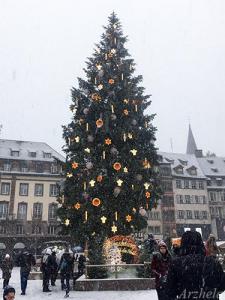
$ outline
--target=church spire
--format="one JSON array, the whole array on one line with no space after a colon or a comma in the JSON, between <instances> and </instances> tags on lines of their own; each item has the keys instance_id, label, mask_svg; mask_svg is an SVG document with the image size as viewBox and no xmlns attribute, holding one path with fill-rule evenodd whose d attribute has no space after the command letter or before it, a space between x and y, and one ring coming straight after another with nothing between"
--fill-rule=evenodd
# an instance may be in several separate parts
<instances>
[{"instance_id":1,"label":"church spire","mask_svg":"<svg viewBox=\"0 0 225 300\"><path fill-rule=\"evenodd\" d=\"M191 125L189 124L188 138L187 145L186 154L195 154L195 153L197 149L196 143L192 132Z\"/></svg>"}]
</instances>

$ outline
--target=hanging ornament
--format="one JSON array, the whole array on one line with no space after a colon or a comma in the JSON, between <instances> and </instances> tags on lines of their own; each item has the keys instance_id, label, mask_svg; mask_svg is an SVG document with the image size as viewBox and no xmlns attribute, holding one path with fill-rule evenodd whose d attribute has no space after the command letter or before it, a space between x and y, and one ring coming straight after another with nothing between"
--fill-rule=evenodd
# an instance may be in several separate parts
<instances>
[{"instance_id":1,"label":"hanging ornament","mask_svg":"<svg viewBox=\"0 0 225 300\"><path fill-rule=\"evenodd\" d=\"M85 181L83 185L84 187L84 192L86 190L87 186L86 182Z\"/></svg>"},{"instance_id":2,"label":"hanging ornament","mask_svg":"<svg viewBox=\"0 0 225 300\"><path fill-rule=\"evenodd\" d=\"M145 121L145 128L148 128L148 123L149 122Z\"/></svg>"},{"instance_id":3,"label":"hanging ornament","mask_svg":"<svg viewBox=\"0 0 225 300\"><path fill-rule=\"evenodd\" d=\"M97 93L93 93L91 96L92 100L97 101L101 101L101 96Z\"/></svg>"},{"instance_id":4,"label":"hanging ornament","mask_svg":"<svg viewBox=\"0 0 225 300\"><path fill-rule=\"evenodd\" d=\"M143 176L140 174L137 174L136 178L139 182L140 181L143 179Z\"/></svg>"},{"instance_id":5,"label":"hanging ornament","mask_svg":"<svg viewBox=\"0 0 225 300\"><path fill-rule=\"evenodd\" d=\"M123 180L120 179L118 180L117 181L118 186L122 186Z\"/></svg>"},{"instance_id":6,"label":"hanging ornament","mask_svg":"<svg viewBox=\"0 0 225 300\"><path fill-rule=\"evenodd\" d=\"M108 56L106 52L105 56L105 60L107 60ZM109 57L110 57L110 56L109 55Z\"/></svg>"},{"instance_id":7,"label":"hanging ornament","mask_svg":"<svg viewBox=\"0 0 225 300\"><path fill-rule=\"evenodd\" d=\"M115 106L111 105L111 110L113 114L114 112L114 107Z\"/></svg>"},{"instance_id":8,"label":"hanging ornament","mask_svg":"<svg viewBox=\"0 0 225 300\"><path fill-rule=\"evenodd\" d=\"M126 217L126 221L129 222L131 222L132 218L130 215L127 215Z\"/></svg>"},{"instance_id":9,"label":"hanging ornament","mask_svg":"<svg viewBox=\"0 0 225 300\"><path fill-rule=\"evenodd\" d=\"M87 139L89 143L90 142L93 142L94 141L94 137L92 135L88 135Z\"/></svg>"},{"instance_id":10,"label":"hanging ornament","mask_svg":"<svg viewBox=\"0 0 225 300\"><path fill-rule=\"evenodd\" d=\"M84 121L84 119L80 118L79 121L80 126Z\"/></svg>"},{"instance_id":11,"label":"hanging ornament","mask_svg":"<svg viewBox=\"0 0 225 300\"><path fill-rule=\"evenodd\" d=\"M139 214L143 217L147 217L147 213L145 209L142 207L140 207L139 212Z\"/></svg>"},{"instance_id":12,"label":"hanging ornament","mask_svg":"<svg viewBox=\"0 0 225 300\"><path fill-rule=\"evenodd\" d=\"M135 112L139 111L138 110L137 104L135 104Z\"/></svg>"},{"instance_id":13,"label":"hanging ornament","mask_svg":"<svg viewBox=\"0 0 225 300\"><path fill-rule=\"evenodd\" d=\"M116 210L115 215L115 219L117 222L118 218L118 212Z\"/></svg>"},{"instance_id":14,"label":"hanging ornament","mask_svg":"<svg viewBox=\"0 0 225 300\"><path fill-rule=\"evenodd\" d=\"M111 48L111 53L114 54L116 53L116 49L114 47L112 50Z\"/></svg>"},{"instance_id":15,"label":"hanging ornament","mask_svg":"<svg viewBox=\"0 0 225 300\"><path fill-rule=\"evenodd\" d=\"M134 190L134 185L132 183L132 190Z\"/></svg>"},{"instance_id":16,"label":"hanging ornament","mask_svg":"<svg viewBox=\"0 0 225 300\"><path fill-rule=\"evenodd\" d=\"M112 147L110 151L111 154L116 155L118 154L118 150L114 147Z\"/></svg>"},{"instance_id":17,"label":"hanging ornament","mask_svg":"<svg viewBox=\"0 0 225 300\"><path fill-rule=\"evenodd\" d=\"M92 201L92 205L96 207L97 207L101 204L101 200L98 198L94 198Z\"/></svg>"},{"instance_id":18,"label":"hanging ornament","mask_svg":"<svg viewBox=\"0 0 225 300\"><path fill-rule=\"evenodd\" d=\"M135 126L137 125L137 122L134 118L132 121L132 125Z\"/></svg>"},{"instance_id":19,"label":"hanging ornament","mask_svg":"<svg viewBox=\"0 0 225 300\"><path fill-rule=\"evenodd\" d=\"M105 155L105 151L103 151L103 158L104 160L106 156Z\"/></svg>"},{"instance_id":20,"label":"hanging ornament","mask_svg":"<svg viewBox=\"0 0 225 300\"><path fill-rule=\"evenodd\" d=\"M98 77L101 78L104 76L104 71L102 70L101 69L98 73Z\"/></svg>"},{"instance_id":21,"label":"hanging ornament","mask_svg":"<svg viewBox=\"0 0 225 300\"><path fill-rule=\"evenodd\" d=\"M77 169L79 165L77 162L73 162L72 165L72 169Z\"/></svg>"},{"instance_id":22,"label":"hanging ornament","mask_svg":"<svg viewBox=\"0 0 225 300\"><path fill-rule=\"evenodd\" d=\"M118 232L117 231L117 226L113 225L111 228L111 231L114 233Z\"/></svg>"},{"instance_id":23,"label":"hanging ornament","mask_svg":"<svg viewBox=\"0 0 225 300\"><path fill-rule=\"evenodd\" d=\"M136 156L137 152L137 150L135 149L133 149L129 151L134 155L132 156Z\"/></svg>"},{"instance_id":24,"label":"hanging ornament","mask_svg":"<svg viewBox=\"0 0 225 300\"><path fill-rule=\"evenodd\" d=\"M76 144L77 143L79 143L80 139L80 137L79 136L75 137Z\"/></svg>"},{"instance_id":25,"label":"hanging ornament","mask_svg":"<svg viewBox=\"0 0 225 300\"><path fill-rule=\"evenodd\" d=\"M114 170L119 171L121 168L121 164L119 162L115 162L113 165Z\"/></svg>"},{"instance_id":26,"label":"hanging ornament","mask_svg":"<svg viewBox=\"0 0 225 300\"><path fill-rule=\"evenodd\" d=\"M103 180L103 176L102 175L98 175L97 178L97 182L101 182Z\"/></svg>"},{"instance_id":27,"label":"hanging ornament","mask_svg":"<svg viewBox=\"0 0 225 300\"><path fill-rule=\"evenodd\" d=\"M130 112L126 109L125 108L123 112L124 114L125 115L127 116L129 113Z\"/></svg>"},{"instance_id":28,"label":"hanging ornament","mask_svg":"<svg viewBox=\"0 0 225 300\"><path fill-rule=\"evenodd\" d=\"M86 200L89 198L89 194L85 192L81 195L84 197L85 201Z\"/></svg>"},{"instance_id":29,"label":"hanging ornament","mask_svg":"<svg viewBox=\"0 0 225 300\"><path fill-rule=\"evenodd\" d=\"M113 193L115 197L117 197L121 191L122 190L118 187L117 186L114 190L114 193Z\"/></svg>"},{"instance_id":30,"label":"hanging ornament","mask_svg":"<svg viewBox=\"0 0 225 300\"><path fill-rule=\"evenodd\" d=\"M136 213L136 208L134 208L132 209L133 213Z\"/></svg>"},{"instance_id":31,"label":"hanging ornament","mask_svg":"<svg viewBox=\"0 0 225 300\"><path fill-rule=\"evenodd\" d=\"M145 158L144 162L143 163L144 168L147 169L151 168L151 165L149 161Z\"/></svg>"},{"instance_id":32,"label":"hanging ornament","mask_svg":"<svg viewBox=\"0 0 225 300\"><path fill-rule=\"evenodd\" d=\"M112 83L113 85L115 81L114 80L114 79L110 79L109 78L108 83L112 85Z\"/></svg>"},{"instance_id":33,"label":"hanging ornament","mask_svg":"<svg viewBox=\"0 0 225 300\"><path fill-rule=\"evenodd\" d=\"M103 85L101 84L99 84L98 87L99 90L102 90L103 89Z\"/></svg>"},{"instance_id":34,"label":"hanging ornament","mask_svg":"<svg viewBox=\"0 0 225 300\"><path fill-rule=\"evenodd\" d=\"M74 206L75 209L79 210L81 206L79 202L77 202Z\"/></svg>"},{"instance_id":35,"label":"hanging ornament","mask_svg":"<svg viewBox=\"0 0 225 300\"><path fill-rule=\"evenodd\" d=\"M112 142L111 139L107 138L106 140L105 138L105 144L107 145L111 145Z\"/></svg>"},{"instance_id":36,"label":"hanging ornament","mask_svg":"<svg viewBox=\"0 0 225 300\"><path fill-rule=\"evenodd\" d=\"M64 223L67 227L70 223L70 220L68 219L66 219Z\"/></svg>"},{"instance_id":37,"label":"hanging ornament","mask_svg":"<svg viewBox=\"0 0 225 300\"><path fill-rule=\"evenodd\" d=\"M128 133L128 138L130 139L134 138L133 137L131 133Z\"/></svg>"},{"instance_id":38,"label":"hanging ornament","mask_svg":"<svg viewBox=\"0 0 225 300\"><path fill-rule=\"evenodd\" d=\"M147 182L146 183L145 181L144 186L147 191L148 189L151 184Z\"/></svg>"},{"instance_id":39,"label":"hanging ornament","mask_svg":"<svg viewBox=\"0 0 225 300\"><path fill-rule=\"evenodd\" d=\"M116 36L114 39L114 43L116 46L117 41Z\"/></svg>"},{"instance_id":40,"label":"hanging ornament","mask_svg":"<svg viewBox=\"0 0 225 300\"><path fill-rule=\"evenodd\" d=\"M102 68L102 65L98 64L96 64L96 68L99 70L103 69Z\"/></svg>"},{"instance_id":41,"label":"hanging ornament","mask_svg":"<svg viewBox=\"0 0 225 300\"><path fill-rule=\"evenodd\" d=\"M88 217L88 213L89 212L85 211L85 221L87 221Z\"/></svg>"},{"instance_id":42,"label":"hanging ornament","mask_svg":"<svg viewBox=\"0 0 225 300\"><path fill-rule=\"evenodd\" d=\"M90 153L90 148L85 148L84 151L88 153Z\"/></svg>"},{"instance_id":43,"label":"hanging ornament","mask_svg":"<svg viewBox=\"0 0 225 300\"><path fill-rule=\"evenodd\" d=\"M123 101L126 105L127 103L128 105L129 101L128 99L124 99Z\"/></svg>"},{"instance_id":44,"label":"hanging ornament","mask_svg":"<svg viewBox=\"0 0 225 300\"><path fill-rule=\"evenodd\" d=\"M128 168L126 167L122 170L124 170L124 173L128 173Z\"/></svg>"},{"instance_id":45,"label":"hanging ornament","mask_svg":"<svg viewBox=\"0 0 225 300\"><path fill-rule=\"evenodd\" d=\"M123 82L124 77L123 72L121 75L121 79Z\"/></svg>"},{"instance_id":46,"label":"hanging ornament","mask_svg":"<svg viewBox=\"0 0 225 300\"><path fill-rule=\"evenodd\" d=\"M102 216L101 219L102 223L105 224L107 219L105 216Z\"/></svg>"},{"instance_id":47,"label":"hanging ornament","mask_svg":"<svg viewBox=\"0 0 225 300\"><path fill-rule=\"evenodd\" d=\"M94 82L96 85L97 81L96 77L95 76Z\"/></svg>"},{"instance_id":48,"label":"hanging ornament","mask_svg":"<svg viewBox=\"0 0 225 300\"><path fill-rule=\"evenodd\" d=\"M69 178L73 177L73 174L72 173L68 173L65 175Z\"/></svg>"},{"instance_id":49,"label":"hanging ornament","mask_svg":"<svg viewBox=\"0 0 225 300\"><path fill-rule=\"evenodd\" d=\"M92 179L89 183L91 187L94 187L95 183L95 180Z\"/></svg>"},{"instance_id":50,"label":"hanging ornament","mask_svg":"<svg viewBox=\"0 0 225 300\"><path fill-rule=\"evenodd\" d=\"M146 198L150 198L151 194L151 193L147 191L145 194L146 196Z\"/></svg>"},{"instance_id":51,"label":"hanging ornament","mask_svg":"<svg viewBox=\"0 0 225 300\"><path fill-rule=\"evenodd\" d=\"M87 162L86 165L87 170L88 169L92 169L93 167L93 163L91 162Z\"/></svg>"},{"instance_id":52,"label":"hanging ornament","mask_svg":"<svg viewBox=\"0 0 225 300\"><path fill-rule=\"evenodd\" d=\"M111 118L113 121L117 119L116 115L114 113L113 115L112 113Z\"/></svg>"},{"instance_id":53,"label":"hanging ornament","mask_svg":"<svg viewBox=\"0 0 225 300\"><path fill-rule=\"evenodd\" d=\"M87 109L86 107L83 111L84 114L87 115L89 111L88 107Z\"/></svg>"},{"instance_id":54,"label":"hanging ornament","mask_svg":"<svg viewBox=\"0 0 225 300\"><path fill-rule=\"evenodd\" d=\"M123 137L124 142L126 142L127 137L125 133L124 132Z\"/></svg>"},{"instance_id":55,"label":"hanging ornament","mask_svg":"<svg viewBox=\"0 0 225 300\"><path fill-rule=\"evenodd\" d=\"M90 124L86 123L86 131L90 130L89 129L89 125Z\"/></svg>"},{"instance_id":56,"label":"hanging ornament","mask_svg":"<svg viewBox=\"0 0 225 300\"><path fill-rule=\"evenodd\" d=\"M96 122L96 124L97 128L101 128L103 125L103 120L102 119L98 119Z\"/></svg>"}]
</instances>

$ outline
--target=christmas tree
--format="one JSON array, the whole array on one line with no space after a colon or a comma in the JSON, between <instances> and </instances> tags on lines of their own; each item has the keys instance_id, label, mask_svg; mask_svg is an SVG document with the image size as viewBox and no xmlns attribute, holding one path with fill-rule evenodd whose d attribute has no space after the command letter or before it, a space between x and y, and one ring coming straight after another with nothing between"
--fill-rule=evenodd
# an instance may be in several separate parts
<instances>
[{"instance_id":1,"label":"christmas tree","mask_svg":"<svg viewBox=\"0 0 225 300\"><path fill-rule=\"evenodd\" d=\"M157 206L157 200L159 196L159 191L157 183L157 153L154 145L156 128L152 124L154 114L148 115L144 114L145 109L150 105L150 96L144 94L144 88L139 85L142 80L142 76L134 76L135 65L124 45L128 38L123 35L120 23L116 15L112 13L100 43L96 45L95 51L92 57L88 59L85 71L87 79L78 78L79 88L72 88L72 103L70 107L73 114L71 123L64 127L64 131L66 159L65 172L66 178L60 201L62 205L58 212L62 222L63 232L70 235L82 243L87 242L90 262L96 264L102 262L101 251L96 249L101 247L106 238L116 234L128 235L132 232L136 232L147 226L146 219L139 213L140 209L151 209Z\"/></svg>"}]
</instances>

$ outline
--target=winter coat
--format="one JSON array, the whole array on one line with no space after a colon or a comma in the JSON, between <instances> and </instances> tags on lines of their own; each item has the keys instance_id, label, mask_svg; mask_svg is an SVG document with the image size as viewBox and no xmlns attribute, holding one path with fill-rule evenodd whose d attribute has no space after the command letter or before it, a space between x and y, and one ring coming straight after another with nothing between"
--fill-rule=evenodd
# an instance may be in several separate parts
<instances>
[{"instance_id":1,"label":"winter coat","mask_svg":"<svg viewBox=\"0 0 225 300\"><path fill-rule=\"evenodd\" d=\"M211 300L218 299L218 293L225 290L225 279L223 271L221 265L212 257L206 257L200 254L190 254L190 255L179 257L174 259L171 264L169 270L167 278L166 293L172 298L181 297L178 299L204 299Z\"/></svg>"},{"instance_id":2,"label":"winter coat","mask_svg":"<svg viewBox=\"0 0 225 300\"><path fill-rule=\"evenodd\" d=\"M166 278L168 271L169 265L171 261L171 256L167 251L165 255L163 255L159 252L153 253L153 257L151 265L151 269L154 277L155 277L155 284L156 288L162 288L165 282L162 278Z\"/></svg>"},{"instance_id":3,"label":"winter coat","mask_svg":"<svg viewBox=\"0 0 225 300\"><path fill-rule=\"evenodd\" d=\"M59 269L61 274L66 274L71 275L73 273L74 263L74 259L75 258L71 257L70 253L65 252L62 256L60 261L58 269Z\"/></svg>"},{"instance_id":4,"label":"winter coat","mask_svg":"<svg viewBox=\"0 0 225 300\"><path fill-rule=\"evenodd\" d=\"M2 262L1 266L2 272L2 278L7 280L11 278L11 274L13 267L13 263L11 259L4 259Z\"/></svg>"},{"instance_id":5,"label":"winter coat","mask_svg":"<svg viewBox=\"0 0 225 300\"><path fill-rule=\"evenodd\" d=\"M29 252L25 252L21 254L18 259L18 263L20 267L20 272L23 273L30 273L31 269L31 266L35 265L35 259L33 255L28 253Z\"/></svg>"},{"instance_id":6,"label":"winter coat","mask_svg":"<svg viewBox=\"0 0 225 300\"><path fill-rule=\"evenodd\" d=\"M206 244L206 248L205 246L206 252L206 256L212 256L216 257L220 252L217 246L211 245Z\"/></svg>"},{"instance_id":7,"label":"winter coat","mask_svg":"<svg viewBox=\"0 0 225 300\"><path fill-rule=\"evenodd\" d=\"M47 273L47 274L51 273L52 266L52 262L51 255L49 254L44 254L43 258L42 256L40 271L41 270L42 273Z\"/></svg>"}]
</instances>

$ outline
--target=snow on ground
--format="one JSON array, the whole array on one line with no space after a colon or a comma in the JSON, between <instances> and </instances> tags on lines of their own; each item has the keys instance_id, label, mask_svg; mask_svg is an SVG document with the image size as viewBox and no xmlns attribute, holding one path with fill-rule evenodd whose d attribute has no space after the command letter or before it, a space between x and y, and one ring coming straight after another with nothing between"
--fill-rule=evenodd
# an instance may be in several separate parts
<instances>
[{"instance_id":1,"label":"snow on ground","mask_svg":"<svg viewBox=\"0 0 225 300\"><path fill-rule=\"evenodd\" d=\"M20 295L21 291L20 290L20 277L19 268L14 268L13 270L12 277L10 281L10 285L14 286L16 290L16 300L26 299L33 300L47 299L52 300L64 299L65 292L60 290L60 282L61 281L57 280L56 287L50 287L53 291L50 293L42 293L42 280L28 280L27 295L24 296ZM69 299L84 300L94 300L92 299L101 300L113 300L117 299L124 300L135 300L138 298L141 300L157 300L157 296L154 290L148 291L101 291L85 292L71 291ZM220 298L221 300L225 300L225 292Z\"/></svg>"}]
</instances>

